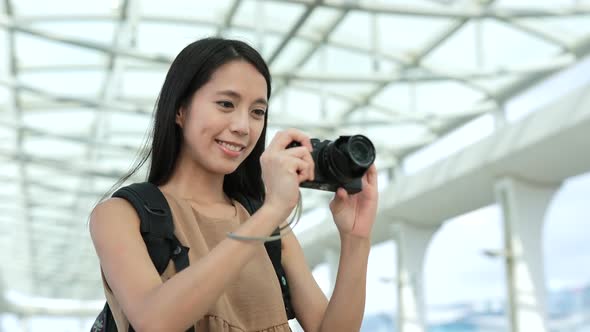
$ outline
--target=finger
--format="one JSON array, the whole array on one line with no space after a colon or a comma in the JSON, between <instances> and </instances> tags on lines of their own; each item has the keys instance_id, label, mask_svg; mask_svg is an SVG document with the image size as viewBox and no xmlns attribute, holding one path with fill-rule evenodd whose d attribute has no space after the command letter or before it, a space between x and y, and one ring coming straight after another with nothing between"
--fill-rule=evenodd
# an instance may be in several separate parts
<instances>
[{"instance_id":1,"label":"finger","mask_svg":"<svg viewBox=\"0 0 590 332\"><path fill-rule=\"evenodd\" d=\"M337 209L344 203L348 195L345 189L341 187L336 190L334 197L330 203L330 207L334 209Z\"/></svg>"},{"instance_id":2,"label":"finger","mask_svg":"<svg viewBox=\"0 0 590 332\"><path fill-rule=\"evenodd\" d=\"M299 142L300 144L308 149L308 151L312 151L313 149L311 142L310 137L302 131L294 128L290 128L290 129L285 130L285 132L289 137L288 141L286 142L285 147L292 142L295 141Z\"/></svg>"},{"instance_id":3,"label":"finger","mask_svg":"<svg viewBox=\"0 0 590 332\"><path fill-rule=\"evenodd\" d=\"M298 174L298 181L300 184L304 182L309 181L309 175L307 171L304 171Z\"/></svg>"},{"instance_id":4,"label":"finger","mask_svg":"<svg viewBox=\"0 0 590 332\"><path fill-rule=\"evenodd\" d=\"M285 149L291 142L296 141L300 143L310 151L312 150L312 147L310 139L305 133L297 129L291 128L277 133L271 142L268 148L273 149Z\"/></svg>"},{"instance_id":5,"label":"finger","mask_svg":"<svg viewBox=\"0 0 590 332\"><path fill-rule=\"evenodd\" d=\"M347 191L343 188L341 187L337 189L336 195L340 200L344 200L348 198L348 195Z\"/></svg>"},{"instance_id":6,"label":"finger","mask_svg":"<svg viewBox=\"0 0 590 332\"><path fill-rule=\"evenodd\" d=\"M286 150L286 153L294 157L299 158L303 160L308 163L306 175L307 173L309 176L308 180L312 180L314 179L315 167L315 163L311 154L305 147L294 147L296 148L291 148Z\"/></svg>"},{"instance_id":7,"label":"finger","mask_svg":"<svg viewBox=\"0 0 590 332\"><path fill-rule=\"evenodd\" d=\"M287 165L289 171L296 174L299 182L300 183L308 179L309 178L308 163L300 158L294 157L289 157L284 159L284 164Z\"/></svg>"},{"instance_id":8,"label":"finger","mask_svg":"<svg viewBox=\"0 0 590 332\"><path fill-rule=\"evenodd\" d=\"M311 159L311 154L309 150L305 147L301 146L302 147L296 147L290 148L285 150L285 153L291 156L303 159L307 156Z\"/></svg>"},{"instance_id":9,"label":"finger","mask_svg":"<svg viewBox=\"0 0 590 332\"><path fill-rule=\"evenodd\" d=\"M378 175L377 169L375 165L376 164L372 164L367 173L367 182L371 185L375 186L377 185Z\"/></svg>"}]
</instances>

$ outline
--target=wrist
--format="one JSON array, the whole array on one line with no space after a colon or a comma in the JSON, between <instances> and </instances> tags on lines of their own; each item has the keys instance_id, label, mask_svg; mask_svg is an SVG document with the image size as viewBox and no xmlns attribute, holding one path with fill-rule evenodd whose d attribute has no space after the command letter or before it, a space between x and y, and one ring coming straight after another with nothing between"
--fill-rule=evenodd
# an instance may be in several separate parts
<instances>
[{"instance_id":1,"label":"wrist","mask_svg":"<svg viewBox=\"0 0 590 332\"><path fill-rule=\"evenodd\" d=\"M291 212L288 208L281 204L276 203L266 200L259 210L263 214L266 220L272 220L275 227L277 227L287 219Z\"/></svg>"},{"instance_id":2,"label":"wrist","mask_svg":"<svg viewBox=\"0 0 590 332\"><path fill-rule=\"evenodd\" d=\"M371 244L371 240L370 235L365 237L366 236L361 236L349 233L341 232L339 232L341 242L342 246L347 245L360 248L365 247L370 248Z\"/></svg>"}]
</instances>

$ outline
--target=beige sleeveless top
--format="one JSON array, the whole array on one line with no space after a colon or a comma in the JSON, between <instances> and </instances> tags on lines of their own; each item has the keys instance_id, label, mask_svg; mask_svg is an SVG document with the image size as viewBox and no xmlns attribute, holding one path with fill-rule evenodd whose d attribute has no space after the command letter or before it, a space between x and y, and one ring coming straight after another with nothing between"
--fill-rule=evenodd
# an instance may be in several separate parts
<instances>
[{"instance_id":1,"label":"beige sleeveless top","mask_svg":"<svg viewBox=\"0 0 590 332\"><path fill-rule=\"evenodd\" d=\"M197 332L252 332L256 331L265 332L291 332L286 315L280 286L271 261L264 247L259 245L259 251L243 269L236 280L228 286L223 294L209 309L204 317L196 322L195 327ZM219 219L201 214L193 208L188 201L164 193L171 209L177 238L184 246L189 247L189 262L194 262L208 254L218 243L226 238L227 233L233 231L250 217L247 211L238 201L232 201L236 209L236 214L233 218L225 219ZM103 284L106 297L117 325L118 331L127 332L129 323L103 275ZM161 277L163 283L175 274L174 264L171 262Z\"/></svg>"}]
</instances>

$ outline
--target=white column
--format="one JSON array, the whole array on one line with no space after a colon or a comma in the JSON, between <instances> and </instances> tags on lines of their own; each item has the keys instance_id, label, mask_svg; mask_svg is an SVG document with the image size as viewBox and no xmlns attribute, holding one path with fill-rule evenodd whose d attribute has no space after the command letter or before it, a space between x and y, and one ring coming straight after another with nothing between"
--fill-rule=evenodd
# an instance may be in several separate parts
<instances>
[{"instance_id":1,"label":"white column","mask_svg":"<svg viewBox=\"0 0 590 332\"><path fill-rule=\"evenodd\" d=\"M504 178L497 182L495 190L497 200L502 210L504 222L504 234L506 261L506 272L508 296L508 317L512 332L526 332L530 331L541 332L547 332L546 310L545 306L546 298L545 280L543 263L542 234L546 209L559 185L543 185L512 178Z\"/></svg>"},{"instance_id":2,"label":"white column","mask_svg":"<svg viewBox=\"0 0 590 332\"><path fill-rule=\"evenodd\" d=\"M422 332L426 331L425 324L425 303L423 293L423 270L425 253L429 243L438 226L423 225L419 225L403 222L394 225L395 240L397 247L398 270L397 274L398 296L398 314L397 323L399 332Z\"/></svg>"}]
</instances>

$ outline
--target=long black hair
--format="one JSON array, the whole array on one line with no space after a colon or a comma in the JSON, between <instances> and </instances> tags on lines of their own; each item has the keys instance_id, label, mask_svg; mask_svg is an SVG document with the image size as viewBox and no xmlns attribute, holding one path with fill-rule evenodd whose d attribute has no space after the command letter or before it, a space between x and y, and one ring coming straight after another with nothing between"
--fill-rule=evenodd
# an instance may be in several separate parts
<instances>
[{"instance_id":1,"label":"long black hair","mask_svg":"<svg viewBox=\"0 0 590 332\"><path fill-rule=\"evenodd\" d=\"M175 120L177 111L182 107L188 106L194 93L209 81L214 71L224 64L234 60L244 60L253 65L262 75L265 79L267 84L267 100L271 97L271 77L267 65L260 54L245 42L220 38L206 38L191 43L180 52L171 65L164 82L156 103L153 126L151 134L151 145L147 144L146 148L140 155L134 167L115 184L114 188L120 186L138 171L151 156L151 161L147 181L156 185L163 185L169 180L176 166L183 141L182 131ZM259 139L249 156L244 160L234 172L225 176L223 186L224 192L230 197L234 198L239 194L248 196L263 201L265 196L265 192L261 174L261 168L259 160L265 148L265 141L268 111L264 118L264 125Z\"/></svg>"}]
</instances>

